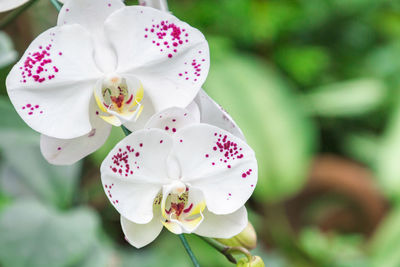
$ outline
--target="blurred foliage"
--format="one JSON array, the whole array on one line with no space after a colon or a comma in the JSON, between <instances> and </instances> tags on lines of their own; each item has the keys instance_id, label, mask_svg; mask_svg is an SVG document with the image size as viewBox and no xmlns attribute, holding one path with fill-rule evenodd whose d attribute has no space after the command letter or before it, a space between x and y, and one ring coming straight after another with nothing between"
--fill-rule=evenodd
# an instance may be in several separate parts
<instances>
[{"instance_id":1,"label":"blurred foliage","mask_svg":"<svg viewBox=\"0 0 400 267\"><path fill-rule=\"evenodd\" d=\"M170 8L175 15L202 31L210 42L212 63L205 90L235 118L257 155L260 170L259 183L249 205L250 218L259 234L259 245L254 254L261 256L267 266L377 266L382 267L400 266L400 204L400 1L393 0L213 0L168 0ZM42 159L39 149L39 137L21 121L7 98L5 87L0 86L0 266L77 266L189 266L189 260L177 238L166 231L151 245L140 250L129 247L123 239L117 212L109 205L100 184L98 167L111 148L123 137L122 129L114 128L111 137L101 149L80 163L69 167L52 167ZM21 55L34 36L55 24L57 13L47 0L40 0L34 7L0 33L0 83L4 85L7 74L16 58L16 51ZM202 266L234 266L196 236L187 237ZM373 231L365 232L365 225L356 225L347 212L350 205L354 216L370 204L364 199L379 202L380 212L375 214ZM346 162L360 166L357 170L345 168L340 164L321 167L315 157L324 154L334 154ZM306 208L288 209L293 202L307 203ZM326 181L315 175L315 170L322 170Z\"/></svg>"}]
</instances>

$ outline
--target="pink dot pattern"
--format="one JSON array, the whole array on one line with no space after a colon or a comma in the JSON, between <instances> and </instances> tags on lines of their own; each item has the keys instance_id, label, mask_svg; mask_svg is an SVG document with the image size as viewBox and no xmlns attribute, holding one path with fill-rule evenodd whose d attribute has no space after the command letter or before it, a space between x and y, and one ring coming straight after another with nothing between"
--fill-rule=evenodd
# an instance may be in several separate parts
<instances>
[{"instance_id":1,"label":"pink dot pattern","mask_svg":"<svg viewBox=\"0 0 400 267\"><path fill-rule=\"evenodd\" d=\"M219 154L219 159L216 163L215 161L211 162L212 167L217 165L215 164L224 164L228 169L232 168L232 164L234 160L235 161L243 159L244 157L243 153L241 153L242 149L242 148L238 146L238 144L230 140L228 136L222 134L214 133L216 140L211 150L215 153ZM209 154L205 154L205 158L209 158Z\"/></svg>"},{"instance_id":2,"label":"pink dot pattern","mask_svg":"<svg viewBox=\"0 0 400 267\"><path fill-rule=\"evenodd\" d=\"M25 105L24 105L21 109L27 112L27 115L31 116L34 115L43 114L43 110L41 110L40 105L34 105L29 103Z\"/></svg>"},{"instance_id":3,"label":"pink dot pattern","mask_svg":"<svg viewBox=\"0 0 400 267\"><path fill-rule=\"evenodd\" d=\"M114 184L114 183L110 184L106 184L104 185L105 189L106 192L108 196L114 205L118 204L119 202L119 200L117 199L113 199L112 188L113 190Z\"/></svg>"},{"instance_id":4,"label":"pink dot pattern","mask_svg":"<svg viewBox=\"0 0 400 267\"><path fill-rule=\"evenodd\" d=\"M26 83L29 81L38 83L42 83L56 78L57 73L61 70L54 64L53 60L55 56L61 56L64 54L61 52L52 52L52 44L49 44L45 46L40 45L36 51L29 52L23 64L19 69L21 70L21 83ZM56 34L52 33L51 35L53 36Z\"/></svg>"},{"instance_id":5,"label":"pink dot pattern","mask_svg":"<svg viewBox=\"0 0 400 267\"><path fill-rule=\"evenodd\" d=\"M152 44L159 48L160 52L162 52L166 54L168 58L173 58L175 54L179 52L180 49L184 44L189 43L189 34L186 29L180 27L173 23L168 22L168 20L163 20L159 23L155 23L150 26L144 29L144 38L151 40Z\"/></svg>"},{"instance_id":6,"label":"pink dot pattern","mask_svg":"<svg viewBox=\"0 0 400 267\"><path fill-rule=\"evenodd\" d=\"M123 148L119 148L117 152L112 156L112 159L113 163L109 167L113 172L122 176L128 177L129 175L133 175L135 171L136 170L140 169L140 167L137 161L133 160L132 160L133 164L133 166L129 163L130 159L138 159L140 158L141 154L138 148L134 149L133 146L127 145ZM143 147L143 144L141 142L140 147Z\"/></svg>"},{"instance_id":7,"label":"pink dot pattern","mask_svg":"<svg viewBox=\"0 0 400 267\"><path fill-rule=\"evenodd\" d=\"M193 82L197 82L202 73L202 68L201 70L202 64L195 59L193 59L192 62L185 62L185 70L179 73L178 74L178 75L186 80L192 80ZM204 62L207 60L203 59L200 61ZM201 54L201 51L198 52Z\"/></svg>"}]
</instances>

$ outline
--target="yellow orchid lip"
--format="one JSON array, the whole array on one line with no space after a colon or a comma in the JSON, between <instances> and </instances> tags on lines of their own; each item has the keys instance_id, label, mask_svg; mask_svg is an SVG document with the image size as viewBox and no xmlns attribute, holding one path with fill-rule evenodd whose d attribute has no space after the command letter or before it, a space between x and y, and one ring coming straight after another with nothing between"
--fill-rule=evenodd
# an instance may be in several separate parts
<instances>
[{"instance_id":1,"label":"yellow orchid lip","mask_svg":"<svg viewBox=\"0 0 400 267\"><path fill-rule=\"evenodd\" d=\"M180 195L173 193L169 193L167 197L164 197L162 202L160 206L162 211L162 216L161 223L170 231L176 234L180 234L184 232L193 232L204 219L203 212L206 206L205 201L202 201L196 204L188 201L189 190ZM169 199L167 209L167 198Z\"/></svg>"},{"instance_id":2,"label":"yellow orchid lip","mask_svg":"<svg viewBox=\"0 0 400 267\"><path fill-rule=\"evenodd\" d=\"M110 124L118 127L126 121L137 120L142 112L144 107L141 103L144 95L144 90L142 84L139 82L139 87L135 90L129 87L125 79L117 77L111 77L102 83L101 87L94 91L94 97L97 105L102 112L105 113L100 116L103 120Z\"/></svg>"}]
</instances>

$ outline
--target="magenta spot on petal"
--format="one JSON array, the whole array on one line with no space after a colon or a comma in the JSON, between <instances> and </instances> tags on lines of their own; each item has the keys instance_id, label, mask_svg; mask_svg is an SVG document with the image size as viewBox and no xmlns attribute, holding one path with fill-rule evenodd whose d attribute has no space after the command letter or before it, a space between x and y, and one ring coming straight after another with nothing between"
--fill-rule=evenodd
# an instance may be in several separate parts
<instances>
[{"instance_id":1,"label":"magenta spot on petal","mask_svg":"<svg viewBox=\"0 0 400 267\"><path fill-rule=\"evenodd\" d=\"M60 147L58 147L57 150L59 151L63 148Z\"/></svg>"}]
</instances>

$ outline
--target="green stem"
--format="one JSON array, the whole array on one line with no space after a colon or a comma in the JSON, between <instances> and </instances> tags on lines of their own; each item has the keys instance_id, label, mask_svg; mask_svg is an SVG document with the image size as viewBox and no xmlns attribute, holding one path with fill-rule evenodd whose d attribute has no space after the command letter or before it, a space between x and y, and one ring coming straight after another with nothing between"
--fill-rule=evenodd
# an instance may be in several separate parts
<instances>
[{"instance_id":1,"label":"green stem","mask_svg":"<svg viewBox=\"0 0 400 267\"><path fill-rule=\"evenodd\" d=\"M50 0L50 1L57 10L60 11L62 7L62 5L56 0Z\"/></svg>"},{"instance_id":2,"label":"green stem","mask_svg":"<svg viewBox=\"0 0 400 267\"><path fill-rule=\"evenodd\" d=\"M121 127L125 135L127 136L131 134L131 131L124 126L122 125Z\"/></svg>"},{"instance_id":3,"label":"green stem","mask_svg":"<svg viewBox=\"0 0 400 267\"><path fill-rule=\"evenodd\" d=\"M185 234L180 234L179 237L185 249L192 261L194 266L196 267L200 267L200 266L197 260L188 243L184 235Z\"/></svg>"},{"instance_id":4,"label":"green stem","mask_svg":"<svg viewBox=\"0 0 400 267\"><path fill-rule=\"evenodd\" d=\"M198 236L202 239L207 243L218 251L222 254L232 263L236 264L237 262L235 258L229 252L229 251L231 248L220 243L214 239L208 237L200 236Z\"/></svg>"},{"instance_id":5,"label":"green stem","mask_svg":"<svg viewBox=\"0 0 400 267\"><path fill-rule=\"evenodd\" d=\"M30 1L21 7L13 11L6 16L0 23L0 30L7 26L7 25L13 21L21 14L36 2L38 1L36 0L32 0Z\"/></svg>"}]
</instances>

